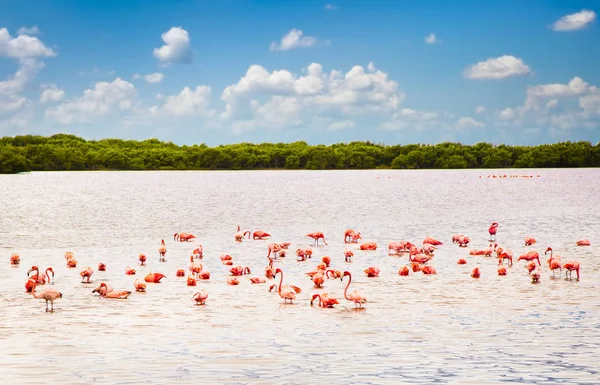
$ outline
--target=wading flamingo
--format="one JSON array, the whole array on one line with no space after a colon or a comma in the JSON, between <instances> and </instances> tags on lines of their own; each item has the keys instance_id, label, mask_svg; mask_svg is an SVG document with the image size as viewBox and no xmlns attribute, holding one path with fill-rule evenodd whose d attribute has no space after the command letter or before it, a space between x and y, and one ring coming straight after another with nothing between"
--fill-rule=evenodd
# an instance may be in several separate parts
<instances>
[{"instance_id":1,"label":"wading flamingo","mask_svg":"<svg viewBox=\"0 0 600 385\"><path fill-rule=\"evenodd\" d=\"M440 241L435 239L430 236L428 236L422 241L423 245L428 244L435 245L433 246L438 246L444 244Z\"/></svg>"},{"instance_id":2,"label":"wading flamingo","mask_svg":"<svg viewBox=\"0 0 600 385\"><path fill-rule=\"evenodd\" d=\"M459 247L467 247L470 241L471 240L467 237L463 235L461 235L458 240Z\"/></svg>"},{"instance_id":3,"label":"wading flamingo","mask_svg":"<svg viewBox=\"0 0 600 385\"><path fill-rule=\"evenodd\" d=\"M71 259L67 259L67 267L70 268L76 268L77 266L77 260L74 258L69 258Z\"/></svg>"},{"instance_id":4,"label":"wading flamingo","mask_svg":"<svg viewBox=\"0 0 600 385\"><path fill-rule=\"evenodd\" d=\"M527 236L524 238L525 246L531 246L538 242L533 238L531 237Z\"/></svg>"},{"instance_id":5,"label":"wading flamingo","mask_svg":"<svg viewBox=\"0 0 600 385\"><path fill-rule=\"evenodd\" d=\"M310 305L313 306L313 303L316 298L319 298L319 307L328 308L333 308L335 304L339 304L339 302L336 298L330 297L329 293L323 293L319 294L315 294L313 295L311 300Z\"/></svg>"},{"instance_id":6,"label":"wading flamingo","mask_svg":"<svg viewBox=\"0 0 600 385\"><path fill-rule=\"evenodd\" d=\"M327 279L336 278L342 278L342 274L341 271L333 269L328 269L326 272L326 277Z\"/></svg>"},{"instance_id":7,"label":"wading flamingo","mask_svg":"<svg viewBox=\"0 0 600 385\"><path fill-rule=\"evenodd\" d=\"M360 250L368 250L372 251L377 249L377 243L373 242L366 242L360 245Z\"/></svg>"},{"instance_id":8,"label":"wading flamingo","mask_svg":"<svg viewBox=\"0 0 600 385\"><path fill-rule=\"evenodd\" d=\"M108 292L113 291L113 289L112 285L104 283L104 286L101 282L101 284L93 290L92 289L92 293L97 293L101 295L101 297L104 293Z\"/></svg>"},{"instance_id":9,"label":"wading flamingo","mask_svg":"<svg viewBox=\"0 0 600 385\"><path fill-rule=\"evenodd\" d=\"M351 259L354 255L353 251L351 249L345 248L344 250L345 262L351 262Z\"/></svg>"},{"instance_id":10,"label":"wading flamingo","mask_svg":"<svg viewBox=\"0 0 600 385\"><path fill-rule=\"evenodd\" d=\"M280 297L284 299L285 304L289 300L291 304L296 297L296 293L301 293L301 288L291 285L282 285L283 279L283 273L281 269L277 268L275 273L275 277L279 273L281 275L280 279L280 283L278 287L278 293Z\"/></svg>"},{"instance_id":11,"label":"wading flamingo","mask_svg":"<svg viewBox=\"0 0 600 385\"><path fill-rule=\"evenodd\" d=\"M526 268L528 271L528 273L530 273L536 269L537 267L534 261L529 261L526 266Z\"/></svg>"},{"instance_id":12,"label":"wading flamingo","mask_svg":"<svg viewBox=\"0 0 600 385\"><path fill-rule=\"evenodd\" d=\"M203 259L203 246L200 244L198 247L193 250L192 254L194 258L199 259Z\"/></svg>"},{"instance_id":13,"label":"wading flamingo","mask_svg":"<svg viewBox=\"0 0 600 385\"><path fill-rule=\"evenodd\" d=\"M435 268L433 266L429 265L424 265L421 270L423 274L428 275L433 275L437 274L437 272Z\"/></svg>"},{"instance_id":14,"label":"wading flamingo","mask_svg":"<svg viewBox=\"0 0 600 385\"><path fill-rule=\"evenodd\" d=\"M139 262L140 267L141 266L144 266L147 259L145 255L143 254L139 254L138 258Z\"/></svg>"},{"instance_id":15,"label":"wading flamingo","mask_svg":"<svg viewBox=\"0 0 600 385\"><path fill-rule=\"evenodd\" d=\"M315 242L314 245L317 246L319 245L319 240L321 239L325 245L327 245L324 235L322 232L311 232L313 233L309 233L305 236L312 238L314 241Z\"/></svg>"},{"instance_id":16,"label":"wading flamingo","mask_svg":"<svg viewBox=\"0 0 600 385\"><path fill-rule=\"evenodd\" d=\"M200 290L200 291L193 294L193 299L196 303L196 305L205 305L206 300L208 297L208 292L204 289Z\"/></svg>"},{"instance_id":17,"label":"wading flamingo","mask_svg":"<svg viewBox=\"0 0 600 385\"><path fill-rule=\"evenodd\" d=\"M180 268L179 267L176 271L176 277L185 277L185 270Z\"/></svg>"},{"instance_id":18,"label":"wading flamingo","mask_svg":"<svg viewBox=\"0 0 600 385\"><path fill-rule=\"evenodd\" d=\"M580 264L578 261L572 260L573 261L569 261L563 265L563 268L566 269L566 278L571 279L572 279L572 272L575 271L577 276L576 279L579 280L580 278L580 272L579 274L580 268Z\"/></svg>"},{"instance_id":19,"label":"wading flamingo","mask_svg":"<svg viewBox=\"0 0 600 385\"><path fill-rule=\"evenodd\" d=\"M577 246L590 246L591 244L589 240L587 239L581 239L583 240L579 240L576 242Z\"/></svg>"},{"instance_id":20,"label":"wading flamingo","mask_svg":"<svg viewBox=\"0 0 600 385\"><path fill-rule=\"evenodd\" d=\"M325 264L326 267L329 267L331 262L331 258L328 256L323 256L322 259L322 263Z\"/></svg>"},{"instance_id":21,"label":"wading flamingo","mask_svg":"<svg viewBox=\"0 0 600 385\"><path fill-rule=\"evenodd\" d=\"M187 283L186 281L187 286L195 286L197 285L197 281L195 276L192 275L187 277Z\"/></svg>"},{"instance_id":22,"label":"wading flamingo","mask_svg":"<svg viewBox=\"0 0 600 385\"><path fill-rule=\"evenodd\" d=\"M235 277L227 277L226 280L227 284L232 285L239 285L239 280Z\"/></svg>"},{"instance_id":23,"label":"wading flamingo","mask_svg":"<svg viewBox=\"0 0 600 385\"><path fill-rule=\"evenodd\" d=\"M505 259L509 260L508 261L508 265L512 267L513 261L513 251L510 249L506 249L506 250L500 247L496 251L497 256L498 260L498 265L502 265Z\"/></svg>"},{"instance_id":24,"label":"wading flamingo","mask_svg":"<svg viewBox=\"0 0 600 385\"><path fill-rule=\"evenodd\" d=\"M262 240L271 236L270 234L265 232L261 230L256 230L258 231L254 231L252 235L253 240Z\"/></svg>"},{"instance_id":25,"label":"wading flamingo","mask_svg":"<svg viewBox=\"0 0 600 385\"><path fill-rule=\"evenodd\" d=\"M542 266L541 265L539 254L535 251L529 251L529 252L518 257L517 261L523 260L528 261L537 261L538 265Z\"/></svg>"},{"instance_id":26,"label":"wading flamingo","mask_svg":"<svg viewBox=\"0 0 600 385\"><path fill-rule=\"evenodd\" d=\"M506 276L507 274L507 270L504 266L500 266L497 271L499 276Z\"/></svg>"},{"instance_id":27,"label":"wading flamingo","mask_svg":"<svg viewBox=\"0 0 600 385\"><path fill-rule=\"evenodd\" d=\"M274 268L273 267L273 261L274 260L270 259L268 264L265 269L265 276L267 279L271 279L274 278L275 272Z\"/></svg>"},{"instance_id":28,"label":"wading flamingo","mask_svg":"<svg viewBox=\"0 0 600 385\"><path fill-rule=\"evenodd\" d=\"M475 267L472 272L471 275L472 278L480 278L480 269L477 267Z\"/></svg>"},{"instance_id":29,"label":"wading flamingo","mask_svg":"<svg viewBox=\"0 0 600 385\"><path fill-rule=\"evenodd\" d=\"M267 258L270 259L271 259L271 254L273 254L273 258L277 258L278 256L278 254L282 249L280 245L276 243L272 243L268 245L268 253Z\"/></svg>"},{"instance_id":30,"label":"wading flamingo","mask_svg":"<svg viewBox=\"0 0 600 385\"><path fill-rule=\"evenodd\" d=\"M232 276L240 276L250 274L251 272L249 267L248 267L237 266L230 269L230 272Z\"/></svg>"},{"instance_id":31,"label":"wading flamingo","mask_svg":"<svg viewBox=\"0 0 600 385\"><path fill-rule=\"evenodd\" d=\"M380 269L372 266L373 267L369 267L363 271L367 277L378 277L380 272Z\"/></svg>"},{"instance_id":32,"label":"wading flamingo","mask_svg":"<svg viewBox=\"0 0 600 385\"><path fill-rule=\"evenodd\" d=\"M401 276L408 276L410 271L408 267L406 266L402 266L404 267L400 269L398 273L400 277Z\"/></svg>"},{"instance_id":33,"label":"wading flamingo","mask_svg":"<svg viewBox=\"0 0 600 385\"><path fill-rule=\"evenodd\" d=\"M497 235L497 230L499 225L497 222L493 222L489 228L488 231L490 235L490 240L491 242L495 241L496 233Z\"/></svg>"},{"instance_id":34,"label":"wading flamingo","mask_svg":"<svg viewBox=\"0 0 600 385\"><path fill-rule=\"evenodd\" d=\"M344 243L357 243L359 239L362 239L361 234L360 232L356 232L356 231L352 229L348 229L345 231L344 238Z\"/></svg>"},{"instance_id":35,"label":"wading flamingo","mask_svg":"<svg viewBox=\"0 0 600 385\"><path fill-rule=\"evenodd\" d=\"M261 284L266 283L266 279L263 277L249 277L250 282L253 284Z\"/></svg>"},{"instance_id":36,"label":"wading flamingo","mask_svg":"<svg viewBox=\"0 0 600 385\"><path fill-rule=\"evenodd\" d=\"M164 262L165 260L166 250L167 252L166 247L164 239L161 239L161 244L158 249L159 255L159 260L160 262Z\"/></svg>"},{"instance_id":37,"label":"wading flamingo","mask_svg":"<svg viewBox=\"0 0 600 385\"><path fill-rule=\"evenodd\" d=\"M352 280L352 277L350 272L346 271L345 270L341 279L343 281L344 277L347 276L349 277L348 283L344 291L344 298L349 301L354 302L355 306L355 307L359 307L362 308L362 305L367 302L367 300L362 293L358 290L354 290L352 293L348 294L347 292Z\"/></svg>"},{"instance_id":38,"label":"wading flamingo","mask_svg":"<svg viewBox=\"0 0 600 385\"><path fill-rule=\"evenodd\" d=\"M13 253L12 255L11 253L10 261L11 265L19 265L20 263L20 257L18 253Z\"/></svg>"},{"instance_id":39,"label":"wading flamingo","mask_svg":"<svg viewBox=\"0 0 600 385\"><path fill-rule=\"evenodd\" d=\"M311 277L315 288L321 288L325 280L324 272L321 270L317 272Z\"/></svg>"},{"instance_id":40,"label":"wading flamingo","mask_svg":"<svg viewBox=\"0 0 600 385\"><path fill-rule=\"evenodd\" d=\"M467 261L464 259L462 258L458 260L457 263L459 265L463 265L467 264Z\"/></svg>"},{"instance_id":41,"label":"wading flamingo","mask_svg":"<svg viewBox=\"0 0 600 385\"><path fill-rule=\"evenodd\" d=\"M164 274L160 273L149 273L145 276L144 280L147 282L152 283L160 283L160 280L166 277Z\"/></svg>"},{"instance_id":42,"label":"wading flamingo","mask_svg":"<svg viewBox=\"0 0 600 385\"><path fill-rule=\"evenodd\" d=\"M539 270L537 269L536 269L530 273L530 276L532 280L532 283L536 284L540 282L541 274Z\"/></svg>"},{"instance_id":43,"label":"wading flamingo","mask_svg":"<svg viewBox=\"0 0 600 385\"><path fill-rule=\"evenodd\" d=\"M54 311L53 305L55 300L63 297L62 293L53 288L45 288L42 292L38 293L35 292L36 287L38 282L34 282L31 292L34 298L38 299L42 299L46 301L46 312L50 311ZM48 304L50 302L51 306L50 310L48 308Z\"/></svg>"},{"instance_id":44,"label":"wading flamingo","mask_svg":"<svg viewBox=\"0 0 600 385\"><path fill-rule=\"evenodd\" d=\"M553 253L553 249L549 246L545 252L546 255L549 251L550 253L550 258L547 260L549 268L552 272L554 278L555 274L555 270L559 269L560 271L559 277L560 276L562 275L562 268L561 257L559 256L554 256Z\"/></svg>"},{"instance_id":45,"label":"wading flamingo","mask_svg":"<svg viewBox=\"0 0 600 385\"><path fill-rule=\"evenodd\" d=\"M145 292L146 290L146 282L145 282L138 278L134 282L134 287L137 292Z\"/></svg>"},{"instance_id":46,"label":"wading flamingo","mask_svg":"<svg viewBox=\"0 0 600 385\"><path fill-rule=\"evenodd\" d=\"M101 297L103 298L118 299L127 299L128 296L132 293L131 291L121 290L114 290L114 289L110 291L105 290L101 293ZM106 288L107 284L103 282L99 285L102 287Z\"/></svg>"},{"instance_id":47,"label":"wading flamingo","mask_svg":"<svg viewBox=\"0 0 600 385\"><path fill-rule=\"evenodd\" d=\"M131 267L127 266L129 267L126 267L125 272L126 275L134 275L136 274L136 270Z\"/></svg>"},{"instance_id":48,"label":"wading flamingo","mask_svg":"<svg viewBox=\"0 0 600 385\"><path fill-rule=\"evenodd\" d=\"M90 279L93 274L93 270L91 267L87 267L79 273L82 278L81 283L84 283L84 280L86 281L85 283L91 283L90 280Z\"/></svg>"},{"instance_id":49,"label":"wading flamingo","mask_svg":"<svg viewBox=\"0 0 600 385\"><path fill-rule=\"evenodd\" d=\"M102 263L99 263L98 267L98 271L106 271L106 264Z\"/></svg>"},{"instance_id":50,"label":"wading flamingo","mask_svg":"<svg viewBox=\"0 0 600 385\"><path fill-rule=\"evenodd\" d=\"M248 239L250 239L251 233L249 230L243 231L242 232L239 225L235 234L234 232L234 237L236 242L242 242L246 235L248 236Z\"/></svg>"}]
</instances>

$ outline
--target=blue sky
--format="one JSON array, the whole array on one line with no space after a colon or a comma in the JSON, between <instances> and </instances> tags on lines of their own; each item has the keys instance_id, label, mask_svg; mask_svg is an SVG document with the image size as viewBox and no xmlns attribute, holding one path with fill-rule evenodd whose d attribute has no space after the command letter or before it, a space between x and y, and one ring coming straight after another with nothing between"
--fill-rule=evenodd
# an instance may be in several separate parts
<instances>
[{"instance_id":1,"label":"blue sky","mask_svg":"<svg viewBox=\"0 0 600 385\"><path fill-rule=\"evenodd\" d=\"M327 1L299 0L277 1L258 0L154 1L49 1L0 2L0 135L71 133L90 139L117 137L132 139L156 138L181 144L204 143L214 145L222 143L305 140L312 144L364 140L388 143L433 143L445 141L533 144L570 140L600 141L600 30L598 26L596 1L413 1L351 0Z\"/></svg>"}]
</instances>

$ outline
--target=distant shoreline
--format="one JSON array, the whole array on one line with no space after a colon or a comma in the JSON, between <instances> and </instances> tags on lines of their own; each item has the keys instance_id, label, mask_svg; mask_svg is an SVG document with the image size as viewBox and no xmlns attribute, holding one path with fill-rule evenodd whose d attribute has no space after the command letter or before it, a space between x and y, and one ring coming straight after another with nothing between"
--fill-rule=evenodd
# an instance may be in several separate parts
<instances>
[{"instance_id":1,"label":"distant shoreline","mask_svg":"<svg viewBox=\"0 0 600 385\"><path fill-rule=\"evenodd\" d=\"M564 142L531 146L512 146L481 143L470 145L448 142L431 145L420 144L386 145L369 142L354 142L325 145L310 145L303 141L288 143L241 143L211 147L201 144L179 146L172 143L151 139L140 141L116 139L89 141L73 135L59 134L47 137L30 135L0 138L0 173L11 174L32 171L227 171L329 170L448 169L521 169L566 168L600 168L600 143L593 145L589 142Z\"/></svg>"}]
</instances>

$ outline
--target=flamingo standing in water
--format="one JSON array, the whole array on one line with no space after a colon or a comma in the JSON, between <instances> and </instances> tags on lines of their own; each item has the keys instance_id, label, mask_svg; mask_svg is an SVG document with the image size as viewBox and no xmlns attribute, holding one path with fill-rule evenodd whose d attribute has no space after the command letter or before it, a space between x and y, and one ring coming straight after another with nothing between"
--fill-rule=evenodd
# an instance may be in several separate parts
<instances>
[{"instance_id":1,"label":"flamingo standing in water","mask_svg":"<svg viewBox=\"0 0 600 385\"><path fill-rule=\"evenodd\" d=\"M529 252L518 257L517 261L523 260L528 261L537 261L539 266L541 266L539 255L536 251L529 251Z\"/></svg>"},{"instance_id":2,"label":"flamingo standing in water","mask_svg":"<svg viewBox=\"0 0 600 385\"><path fill-rule=\"evenodd\" d=\"M18 253L13 253L10 258L10 261L11 265L19 265L20 263L20 257Z\"/></svg>"},{"instance_id":3,"label":"flamingo standing in water","mask_svg":"<svg viewBox=\"0 0 600 385\"><path fill-rule=\"evenodd\" d=\"M145 292L146 290L146 282L145 282L138 278L134 282L134 287L137 292Z\"/></svg>"},{"instance_id":4,"label":"flamingo standing in water","mask_svg":"<svg viewBox=\"0 0 600 385\"><path fill-rule=\"evenodd\" d=\"M46 301L46 311L54 311L53 305L55 300L63 297L62 293L53 288L45 288L42 292L38 293L34 292L38 283L34 281L31 292L34 298L38 299L42 299ZM51 309L48 309L48 303L52 304L51 305Z\"/></svg>"},{"instance_id":5,"label":"flamingo standing in water","mask_svg":"<svg viewBox=\"0 0 600 385\"><path fill-rule=\"evenodd\" d=\"M166 277L164 274L160 273L149 273L145 276L144 280L147 282L152 283L160 283L160 280Z\"/></svg>"},{"instance_id":6,"label":"flamingo standing in water","mask_svg":"<svg viewBox=\"0 0 600 385\"><path fill-rule=\"evenodd\" d=\"M248 239L250 239L251 232L249 230L243 231L241 231L241 229L239 225L238 225L236 233L234 233L234 237L236 242L242 242L246 235L248 235Z\"/></svg>"},{"instance_id":7,"label":"flamingo standing in water","mask_svg":"<svg viewBox=\"0 0 600 385\"><path fill-rule=\"evenodd\" d=\"M546 255L549 251L550 253L550 258L547 260L548 264L550 270L552 270L553 278L555 275L555 270L559 269L560 270L560 274L558 275L562 275L562 270L561 257L559 256L554 256L553 253L553 249L549 246L545 252Z\"/></svg>"},{"instance_id":8,"label":"flamingo standing in water","mask_svg":"<svg viewBox=\"0 0 600 385\"><path fill-rule=\"evenodd\" d=\"M563 268L566 269L566 278L571 279L572 279L572 272L575 271L577 276L576 278L579 282L580 277L580 273L579 272L580 268L580 264L578 261L572 260L573 261L569 261L563 265Z\"/></svg>"},{"instance_id":9,"label":"flamingo standing in water","mask_svg":"<svg viewBox=\"0 0 600 385\"><path fill-rule=\"evenodd\" d=\"M280 279L280 283L277 290L280 297L284 299L284 303L287 303L288 299L291 304L296 297L296 293L301 293L301 288L291 285L282 285L283 279L283 273L281 269L277 268L275 272L275 276L279 273L281 275Z\"/></svg>"},{"instance_id":10,"label":"flamingo standing in water","mask_svg":"<svg viewBox=\"0 0 600 385\"><path fill-rule=\"evenodd\" d=\"M339 304L339 302L336 298L330 297L329 293L323 293L319 294L315 294L313 295L311 300L310 305L313 306L313 303L316 298L319 298L319 307L328 308L333 308L335 304Z\"/></svg>"},{"instance_id":11,"label":"flamingo standing in water","mask_svg":"<svg viewBox=\"0 0 600 385\"><path fill-rule=\"evenodd\" d=\"M145 255L140 253L138 258L140 266L144 266L147 259Z\"/></svg>"},{"instance_id":12,"label":"flamingo standing in water","mask_svg":"<svg viewBox=\"0 0 600 385\"><path fill-rule=\"evenodd\" d=\"M357 243L360 238L361 240L361 233L356 231L352 229L348 229L345 231L344 238L344 243Z\"/></svg>"},{"instance_id":13,"label":"flamingo standing in water","mask_svg":"<svg viewBox=\"0 0 600 385\"><path fill-rule=\"evenodd\" d=\"M80 274L82 278L81 283L84 283L84 280L86 280L85 284L86 283L91 283L90 280L90 279L93 274L93 269L90 267L86 267L85 269L80 272Z\"/></svg>"},{"instance_id":14,"label":"flamingo standing in water","mask_svg":"<svg viewBox=\"0 0 600 385\"><path fill-rule=\"evenodd\" d=\"M314 240L315 244L313 245L317 246L319 245L319 241L321 238L323 242L326 246L327 245L324 235L322 232L311 232L313 233L309 233L305 236L310 237Z\"/></svg>"},{"instance_id":15,"label":"flamingo standing in water","mask_svg":"<svg viewBox=\"0 0 600 385\"><path fill-rule=\"evenodd\" d=\"M273 267L273 261L274 260L270 259L268 264L266 268L265 269L265 276L267 279L271 279L274 278L275 272L275 271Z\"/></svg>"},{"instance_id":16,"label":"flamingo standing in water","mask_svg":"<svg viewBox=\"0 0 600 385\"><path fill-rule=\"evenodd\" d=\"M497 248L496 252L498 259L498 265L502 265L505 259L509 260L508 261L508 265L512 267L513 261L513 252L510 248L505 250L502 248Z\"/></svg>"},{"instance_id":17,"label":"flamingo standing in water","mask_svg":"<svg viewBox=\"0 0 600 385\"><path fill-rule=\"evenodd\" d=\"M159 255L159 260L160 262L164 262L165 260L166 250L167 252L166 247L164 239L161 239L161 244L158 249Z\"/></svg>"},{"instance_id":18,"label":"flamingo standing in water","mask_svg":"<svg viewBox=\"0 0 600 385\"><path fill-rule=\"evenodd\" d=\"M200 291L193 294L193 299L196 303L196 305L205 305L206 300L208 297L208 292L204 289L200 290Z\"/></svg>"},{"instance_id":19,"label":"flamingo standing in water","mask_svg":"<svg viewBox=\"0 0 600 385\"><path fill-rule=\"evenodd\" d=\"M101 296L106 292L112 291L113 289L112 285L104 283L104 285L101 284L93 290L92 289L92 293L97 293Z\"/></svg>"},{"instance_id":20,"label":"flamingo standing in water","mask_svg":"<svg viewBox=\"0 0 600 385\"><path fill-rule=\"evenodd\" d=\"M265 232L261 230L256 230L258 231L254 231L252 235L253 240L262 240L271 236L270 234Z\"/></svg>"},{"instance_id":21,"label":"flamingo standing in water","mask_svg":"<svg viewBox=\"0 0 600 385\"><path fill-rule=\"evenodd\" d=\"M99 263L98 267L98 271L106 271L106 264L104 263Z\"/></svg>"},{"instance_id":22,"label":"flamingo standing in water","mask_svg":"<svg viewBox=\"0 0 600 385\"><path fill-rule=\"evenodd\" d=\"M524 238L525 246L531 246L538 242L535 240L537 239L527 236Z\"/></svg>"},{"instance_id":23,"label":"flamingo standing in water","mask_svg":"<svg viewBox=\"0 0 600 385\"><path fill-rule=\"evenodd\" d=\"M581 239L583 240L579 240L575 243L579 246L590 246L591 244L589 240L587 239Z\"/></svg>"},{"instance_id":24,"label":"flamingo standing in water","mask_svg":"<svg viewBox=\"0 0 600 385\"><path fill-rule=\"evenodd\" d=\"M371 266L364 270L365 275L368 277L378 277L380 270L378 267L375 267Z\"/></svg>"},{"instance_id":25,"label":"flamingo standing in water","mask_svg":"<svg viewBox=\"0 0 600 385\"><path fill-rule=\"evenodd\" d=\"M497 271L499 276L506 276L507 274L507 269L503 266L499 266Z\"/></svg>"},{"instance_id":26,"label":"flamingo standing in water","mask_svg":"<svg viewBox=\"0 0 600 385\"><path fill-rule=\"evenodd\" d=\"M360 250L368 250L373 251L377 249L377 243L373 242L366 242L360 245Z\"/></svg>"},{"instance_id":27,"label":"flamingo standing in water","mask_svg":"<svg viewBox=\"0 0 600 385\"><path fill-rule=\"evenodd\" d=\"M480 278L480 269L477 267L475 267L472 272L471 275L472 278Z\"/></svg>"},{"instance_id":28,"label":"flamingo standing in water","mask_svg":"<svg viewBox=\"0 0 600 385\"><path fill-rule=\"evenodd\" d=\"M351 262L351 259L354 255L353 251L351 249L345 248L344 250L345 262Z\"/></svg>"},{"instance_id":29,"label":"flamingo standing in water","mask_svg":"<svg viewBox=\"0 0 600 385\"><path fill-rule=\"evenodd\" d=\"M362 305L367 302L367 300L365 296L358 290L354 290L352 293L348 294L347 292L352 280L352 277L350 272L346 271L345 270L341 279L343 281L344 277L346 276L350 277L347 285L344 291L344 298L349 301L354 302L355 306L355 307L359 307L362 308Z\"/></svg>"},{"instance_id":30,"label":"flamingo standing in water","mask_svg":"<svg viewBox=\"0 0 600 385\"><path fill-rule=\"evenodd\" d=\"M408 267L406 266L402 266L404 267L400 269L398 273L400 277L401 276L408 276L410 271Z\"/></svg>"},{"instance_id":31,"label":"flamingo standing in water","mask_svg":"<svg viewBox=\"0 0 600 385\"><path fill-rule=\"evenodd\" d=\"M493 222L489 228L488 231L490 235L490 240L491 242L495 241L496 233L497 235L497 230L499 225L497 222Z\"/></svg>"}]
</instances>

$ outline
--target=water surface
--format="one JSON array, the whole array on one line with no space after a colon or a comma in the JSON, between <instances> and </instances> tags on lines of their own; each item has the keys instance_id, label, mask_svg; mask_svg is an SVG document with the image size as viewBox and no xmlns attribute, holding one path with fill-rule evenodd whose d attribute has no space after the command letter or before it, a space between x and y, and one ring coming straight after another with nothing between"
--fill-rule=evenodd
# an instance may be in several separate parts
<instances>
[{"instance_id":1,"label":"water surface","mask_svg":"<svg viewBox=\"0 0 600 385\"><path fill-rule=\"evenodd\" d=\"M407 383L468 384L518 383L539 384L596 384L600 382L600 319L598 246L600 174L594 169L564 170L364 171L136 172L55 172L0 176L0 329L2 382L18 384L74 383L93 384L248 384L394 384ZM257 275L263 275L269 241L233 242L236 225L269 231L276 242L292 241L291 250L311 244L306 232L324 231L328 245L315 249L312 260L297 263L293 254L275 264L285 272L284 282L302 287L295 304L287 305L264 285L253 285L244 277L238 287L225 285L228 270L218 259L225 252L233 256L235 265L249 266ZM577 259L582 265L580 282L552 278L547 268L543 268L541 285L532 285L522 262L516 262L505 278L496 276L496 259L469 256L468 249L488 246L487 228L492 221L499 221L498 243L519 253L534 249L541 253L550 245L564 260ZM443 241L432 262L439 274L398 277L398 269L406 264L406 258L387 256L386 244L394 239L420 242L428 234ZM363 312L342 298L346 281L327 280L324 289L314 289L305 273L312 270L324 254L332 257L333 267L353 273L353 286L369 297ZM63 293L54 313L46 313L44 303L23 292L27 269L32 265L55 267L57 289ZM168 278L123 301L100 299L90 293L95 285L105 280L118 289L133 290L133 281L150 271L163 272ZM203 266L212 272L212 278L193 289L174 274L178 267L187 268L190 253L200 242L204 247ZM349 227L361 231L365 241L378 242L380 250L356 253L352 263L344 263L343 231ZM330 292L342 302L334 309L310 308L308 299L316 292ZM96 269L99 262L107 263L107 272L94 272L92 285L80 284L79 270L89 265ZM136 265L139 252L148 255L148 267L137 267L138 276L125 276L124 267ZM450 242L453 233L463 233L472 238L471 248L463 250ZM209 291L207 306L194 306L190 295L201 287ZM199 237L193 243L173 242L172 234L183 230ZM80 265L75 269L65 268L64 252L73 251ZM167 262L158 262L157 248L162 237L167 243ZM380 278L366 278L361 271L371 265L381 268ZM8 265L11 252L19 252L23 262L18 268ZM534 178L487 178L488 174L530 175ZM533 248L522 246L526 234L539 240ZM473 280L469 273L476 265L482 269L481 279ZM592 247L576 247L575 240L589 237ZM459 257L467 258L467 266L455 265Z\"/></svg>"}]
</instances>

